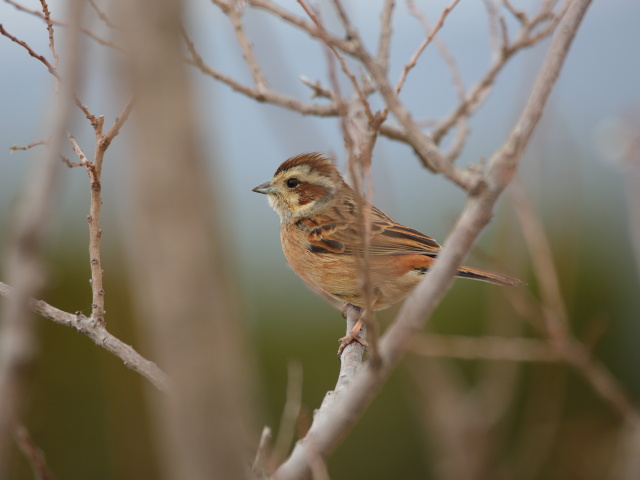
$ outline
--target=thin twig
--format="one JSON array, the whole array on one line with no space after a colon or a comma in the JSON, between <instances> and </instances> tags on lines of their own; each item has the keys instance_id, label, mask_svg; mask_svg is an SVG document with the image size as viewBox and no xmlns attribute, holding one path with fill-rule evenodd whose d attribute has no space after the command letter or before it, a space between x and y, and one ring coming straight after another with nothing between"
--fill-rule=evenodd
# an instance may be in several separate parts
<instances>
[{"instance_id":1,"label":"thin twig","mask_svg":"<svg viewBox=\"0 0 640 480\"><path fill-rule=\"evenodd\" d=\"M272 431L270 427L265 426L262 431L262 432L254 461L252 465L252 471L258 475L264 475L271 452Z\"/></svg>"},{"instance_id":2,"label":"thin twig","mask_svg":"<svg viewBox=\"0 0 640 480\"><path fill-rule=\"evenodd\" d=\"M118 30L118 27L114 24L100 8L96 3L94 0L89 0L89 3L98 16L99 18L106 26L115 30Z\"/></svg>"},{"instance_id":3,"label":"thin twig","mask_svg":"<svg viewBox=\"0 0 640 480\"><path fill-rule=\"evenodd\" d=\"M100 240L102 233L99 223L102 202L101 195L101 177L102 155L98 155L98 148L96 148L96 160L93 162L88 161L84 153L72 135L67 134L74 150L80 159L81 165L85 166L87 172L90 180L90 212L87 218L89 226L89 243L91 278L92 296L92 302L91 307L92 311L91 318L100 324L104 324L105 304L103 282L103 271L101 259ZM97 134L98 140L101 135Z\"/></svg>"},{"instance_id":4,"label":"thin twig","mask_svg":"<svg viewBox=\"0 0 640 480\"><path fill-rule=\"evenodd\" d=\"M449 67L456 92L460 100L464 99L465 89L460 71L454 58L443 41L438 37L433 36L433 40L442 58ZM407 5L409 13L417 19L421 24L423 28L428 35L432 32L432 30L426 17L417 7L414 0L407 0ZM444 17L445 12L444 11L441 17L442 25L444 22Z\"/></svg>"},{"instance_id":5,"label":"thin twig","mask_svg":"<svg viewBox=\"0 0 640 480\"><path fill-rule=\"evenodd\" d=\"M519 362L558 362L562 360L558 352L546 342L542 340L523 338L484 336L480 337L472 337L449 335L429 334L418 336L411 341L410 352L428 357L442 357L472 360L508 361Z\"/></svg>"},{"instance_id":6,"label":"thin twig","mask_svg":"<svg viewBox=\"0 0 640 480\"><path fill-rule=\"evenodd\" d=\"M542 298L541 312L545 323L546 332L549 336L549 343L565 361L577 369L599 395L605 400L622 416L632 423L640 421L640 410L623 387L611 374L603 364L593 358L588 348L574 337L569 330L567 314L549 242L544 230L530 200L526 197L522 185L515 181L510 193L512 203L522 228L525 241L529 250Z\"/></svg>"},{"instance_id":7,"label":"thin twig","mask_svg":"<svg viewBox=\"0 0 640 480\"><path fill-rule=\"evenodd\" d=\"M487 14L487 18L489 30L488 34L489 38L490 49L494 57L498 57L501 48L500 33L499 34L500 24L498 12L498 8L495 3L495 0L483 0Z\"/></svg>"},{"instance_id":8,"label":"thin twig","mask_svg":"<svg viewBox=\"0 0 640 480\"><path fill-rule=\"evenodd\" d=\"M554 16L549 9L549 5L545 3L534 18L523 23L522 27L516 39L511 42L508 37L502 17L499 24L503 25L502 32L502 44L498 50L494 50L494 57L490 67L481 79L470 88L463 101L459 102L452 112L443 119L431 133L433 140L438 143L458 121L461 116L471 116L486 100L498 75L504 68L511 57L520 50L534 45L554 32L558 24L564 15L570 3L567 1L561 12ZM548 21L547 25L536 34L532 36L532 30L543 20ZM489 9L489 16L493 15L493 11Z\"/></svg>"},{"instance_id":9,"label":"thin twig","mask_svg":"<svg viewBox=\"0 0 640 480\"><path fill-rule=\"evenodd\" d=\"M388 72L390 48L392 35L392 21L395 4L395 0L385 0L382 12L380 16L380 32L378 44L378 50L376 55L376 59L379 63L386 74Z\"/></svg>"},{"instance_id":10,"label":"thin twig","mask_svg":"<svg viewBox=\"0 0 640 480\"><path fill-rule=\"evenodd\" d=\"M25 42L12 35L4 29L3 25L0 23L0 33L21 46L26 49L29 54L44 64L47 69L56 79L60 80L57 70L54 66L50 64L48 60L42 55L38 54Z\"/></svg>"},{"instance_id":11,"label":"thin twig","mask_svg":"<svg viewBox=\"0 0 640 480\"><path fill-rule=\"evenodd\" d=\"M451 4L444 9L438 21L434 27L429 33L417 49L404 67L395 88L396 94L399 94L405 82L409 72L417 63L418 59L426 47L430 44L432 40L444 24L446 18L453 9L458 4L460 0L453 0Z\"/></svg>"},{"instance_id":12,"label":"thin twig","mask_svg":"<svg viewBox=\"0 0 640 480\"><path fill-rule=\"evenodd\" d=\"M25 426L17 422L16 422L13 429L15 441L19 448L22 452L30 465L36 480L54 480L54 477L47 463L44 455L41 449L34 442Z\"/></svg>"},{"instance_id":13,"label":"thin twig","mask_svg":"<svg viewBox=\"0 0 640 480\"><path fill-rule=\"evenodd\" d=\"M50 17L50 13L47 4L45 0L40 0L45 22L46 22L49 39L49 45L54 61L53 67L57 71L58 67L59 59L56 51L54 39L54 34L53 25Z\"/></svg>"},{"instance_id":14,"label":"thin twig","mask_svg":"<svg viewBox=\"0 0 640 480\"><path fill-rule=\"evenodd\" d=\"M104 117L100 116L93 125L96 137L94 157L93 162L89 161L74 137L70 134L66 134L81 162L73 163L63 158L68 167L85 166L90 182L90 211L87 219L89 226L89 245L92 293L92 318L98 322L104 323L105 309L105 292L103 286L103 277L104 271L102 265L100 248L102 232L100 225L100 218L102 202L101 192L102 188L101 177L104 156L113 139L117 136L133 109L134 99L131 99L106 134L103 134Z\"/></svg>"},{"instance_id":15,"label":"thin twig","mask_svg":"<svg viewBox=\"0 0 640 480\"><path fill-rule=\"evenodd\" d=\"M260 90L243 85L231 77L216 70L207 65L197 51L194 44L183 30L183 37L189 53L190 57L184 58L187 63L197 68L203 73L208 76L227 85L234 90L259 102L266 102L286 108L300 113L304 115L313 115L323 117L338 115L338 109L335 103L324 105L303 102L293 97L275 91L269 88L264 88Z\"/></svg>"},{"instance_id":16,"label":"thin twig","mask_svg":"<svg viewBox=\"0 0 640 480\"><path fill-rule=\"evenodd\" d=\"M22 146L14 145L10 148L10 152L21 151L25 151L39 145L46 145L48 141L44 140L40 140L32 142L26 146Z\"/></svg>"},{"instance_id":17,"label":"thin twig","mask_svg":"<svg viewBox=\"0 0 640 480\"><path fill-rule=\"evenodd\" d=\"M103 39L90 30L84 28L80 28L81 32L101 45L109 47L119 51L123 51L122 47L108 40ZM43 20L45 19L43 13L39 10L27 8L13 0L3 0L7 3L11 5L18 10L37 17ZM68 24L59 20L51 19L51 23L55 26L68 27Z\"/></svg>"},{"instance_id":18,"label":"thin twig","mask_svg":"<svg viewBox=\"0 0 640 480\"><path fill-rule=\"evenodd\" d=\"M355 75L349 69L343 56L338 51L336 47L330 42L328 33L326 31L316 12L315 12L306 4L304 0L297 0L309 17L317 27L321 34L321 38L337 59L343 72L351 82L359 98L365 113L372 124L374 120L374 116L365 94ZM343 10L339 9L342 13L342 17L345 15ZM354 31L350 31L349 34L354 35ZM339 2L334 1L339 7Z\"/></svg>"},{"instance_id":19,"label":"thin twig","mask_svg":"<svg viewBox=\"0 0 640 480\"><path fill-rule=\"evenodd\" d=\"M294 438L295 428L300 412L302 401L302 381L303 377L302 366L299 361L291 361L288 366L287 392L285 405L282 414L276 440L274 444L273 451L268 463L268 471L273 471L286 458Z\"/></svg>"},{"instance_id":20,"label":"thin twig","mask_svg":"<svg viewBox=\"0 0 640 480\"><path fill-rule=\"evenodd\" d=\"M0 33L26 49L29 54L30 55L40 61L54 77L56 80L61 81L57 68L52 65L44 56L38 54L25 42L12 35L5 30L2 24L0 24ZM96 120L86 107L75 94L72 94L73 101L78 107L92 123Z\"/></svg>"},{"instance_id":21,"label":"thin twig","mask_svg":"<svg viewBox=\"0 0 640 480\"><path fill-rule=\"evenodd\" d=\"M248 0L248 4L254 7L265 10L282 20L304 31L313 37L329 43L346 54L353 55L354 51L353 45L350 39L345 40L332 35L325 31L321 28L312 23L309 23L303 19L291 13L272 2L268 0Z\"/></svg>"},{"instance_id":22,"label":"thin twig","mask_svg":"<svg viewBox=\"0 0 640 480\"><path fill-rule=\"evenodd\" d=\"M332 91L322 86L319 80L314 82L304 76L300 76L300 81L307 86L312 90L311 98L319 98L317 97L324 98L333 99L334 95Z\"/></svg>"},{"instance_id":23,"label":"thin twig","mask_svg":"<svg viewBox=\"0 0 640 480\"><path fill-rule=\"evenodd\" d=\"M451 73L452 80L459 102L463 102L465 98L465 87L460 70L455 59L448 49L445 43L438 37L434 35L433 40L440 55L447 65ZM459 157L465 144L467 138L470 132L467 116L461 115L456 124L456 132L448 152L444 155L447 161L452 162ZM432 31L425 15L418 9L413 0L407 0L407 6L410 14L416 18L421 24L428 36ZM444 20L443 15L440 20Z\"/></svg>"},{"instance_id":24,"label":"thin twig","mask_svg":"<svg viewBox=\"0 0 640 480\"><path fill-rule=\"evenodd\" d=\"M106 150L108 146L117 135L119 134L120 130L128 119L132 111L135 104L135 98L131 98L125 106L123 110L119 116L115 120L113 124L107 132L99 139L98 144L99 148Z\"/></svg>"},{"instance_id":25,"label":"thin twig","mask_svg":"<svg viewBox=\"0 0 640 480\"><path fill-rule=\"evenodd\" d=\"M263 75L253 51L251 44L244 30L241 17L243 12L243 7L240 2L234 1L232 3L227 3L220 0L212 0L229 18L234 29L237 41L241 48L243 57L251 73L254 83L254 87L259 91L267 88L267 83Z\"/></svg>"},{"instance_id":26,"label":"thin twig","mask_svg":"<svg viewBox=\"0 0 640 480\"><path fill-rule=\"evenodd\" d=\"M62 162L69 168L73 168L77 167L84 166L84 162L80 161L81 162L72 162L66 157L62 155L60 157Z\"/></svg>"}]
</instances>

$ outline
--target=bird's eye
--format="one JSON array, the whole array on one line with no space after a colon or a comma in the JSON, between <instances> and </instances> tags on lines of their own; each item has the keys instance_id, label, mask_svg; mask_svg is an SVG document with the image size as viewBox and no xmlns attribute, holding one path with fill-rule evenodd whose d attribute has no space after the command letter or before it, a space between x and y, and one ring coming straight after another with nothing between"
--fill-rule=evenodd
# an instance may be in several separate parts
<instances>
[{"instance_id":1,"label":"bird's eye","mask_svg":"<svg viewBox=\"0 0 640 480\"><path fill-rule=\"evenodd\" d=\"M298 179L294 178L289 178L286 182L287 187L292 188L293 188L297 187L300 183L300 181Z\"/></svg>"}]
</instances>

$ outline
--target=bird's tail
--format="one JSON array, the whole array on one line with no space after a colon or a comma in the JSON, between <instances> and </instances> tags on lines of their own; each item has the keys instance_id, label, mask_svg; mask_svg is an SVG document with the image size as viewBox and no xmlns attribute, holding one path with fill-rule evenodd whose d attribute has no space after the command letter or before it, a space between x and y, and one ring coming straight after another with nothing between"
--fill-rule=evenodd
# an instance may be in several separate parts
<instances>
[{"instance_id":1,"label":"bird's tail","mask_svg":"<svg viewBox=\"0 0 640 480\"><path fill-rule=\"evenodd\" d=\"M457 277L473 279L483 281L494 284L504 286L516 286L525 285L526 283L518 279L504 275L491 272L479 269L463 266L458 269Z\"/></svg>"}]
</instances>

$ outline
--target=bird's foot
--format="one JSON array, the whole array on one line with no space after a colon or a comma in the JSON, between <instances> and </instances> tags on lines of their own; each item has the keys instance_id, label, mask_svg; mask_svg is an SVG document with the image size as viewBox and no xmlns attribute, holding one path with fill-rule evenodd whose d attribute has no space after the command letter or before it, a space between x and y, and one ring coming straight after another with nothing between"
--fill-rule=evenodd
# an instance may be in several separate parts
<instances>
[{"instance_id":1,"label":"bird's foot","mask_svg":"<svg viewBox=\"0 0 640 480\"><path fill-rule=\"evenodd\" d=\"M338 357L341 357L342 353L347 346L353 342L357 342L366 348L370 347L369 346L368 342L359 336L359 328L358 331L353 331L344 337L340 338L339 341L340 346L337 353Z\"/></svg>"}]
</instances>

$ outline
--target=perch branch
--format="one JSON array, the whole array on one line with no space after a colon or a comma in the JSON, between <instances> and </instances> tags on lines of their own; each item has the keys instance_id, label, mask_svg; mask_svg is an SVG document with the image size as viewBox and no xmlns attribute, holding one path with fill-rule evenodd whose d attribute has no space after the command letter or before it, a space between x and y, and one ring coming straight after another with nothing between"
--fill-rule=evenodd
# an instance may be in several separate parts
<instances>
[{"instance_id":1,"label":"perch branch","mask_svg":"<svg viewBox=\"0 0 640 480\"><path fill-rule=\"evenodd\" d=\"M590 4L590 0L573 0L556 31L529 98L514 128L501 149L492 156L489 166L486 188L481 189L471 195L438 260L423 280L409 296L403 305L395 321L382 338L380 344L381 366L377 368L364 367L351 379L345 392L328 405L323 404L318 411L307 437L298 443L289 458L273 475L273 479L282 480L306 478L312 473L309 463L310 451L324 459L332 452L359 418L378 392L403 355L416 333L421 330L425 322L449 288L457 268L480 232L489 221L496 201L511 180L526 145L538 121L553 86L560 72L580 23Z\"/></svg>"}]
</instances>

